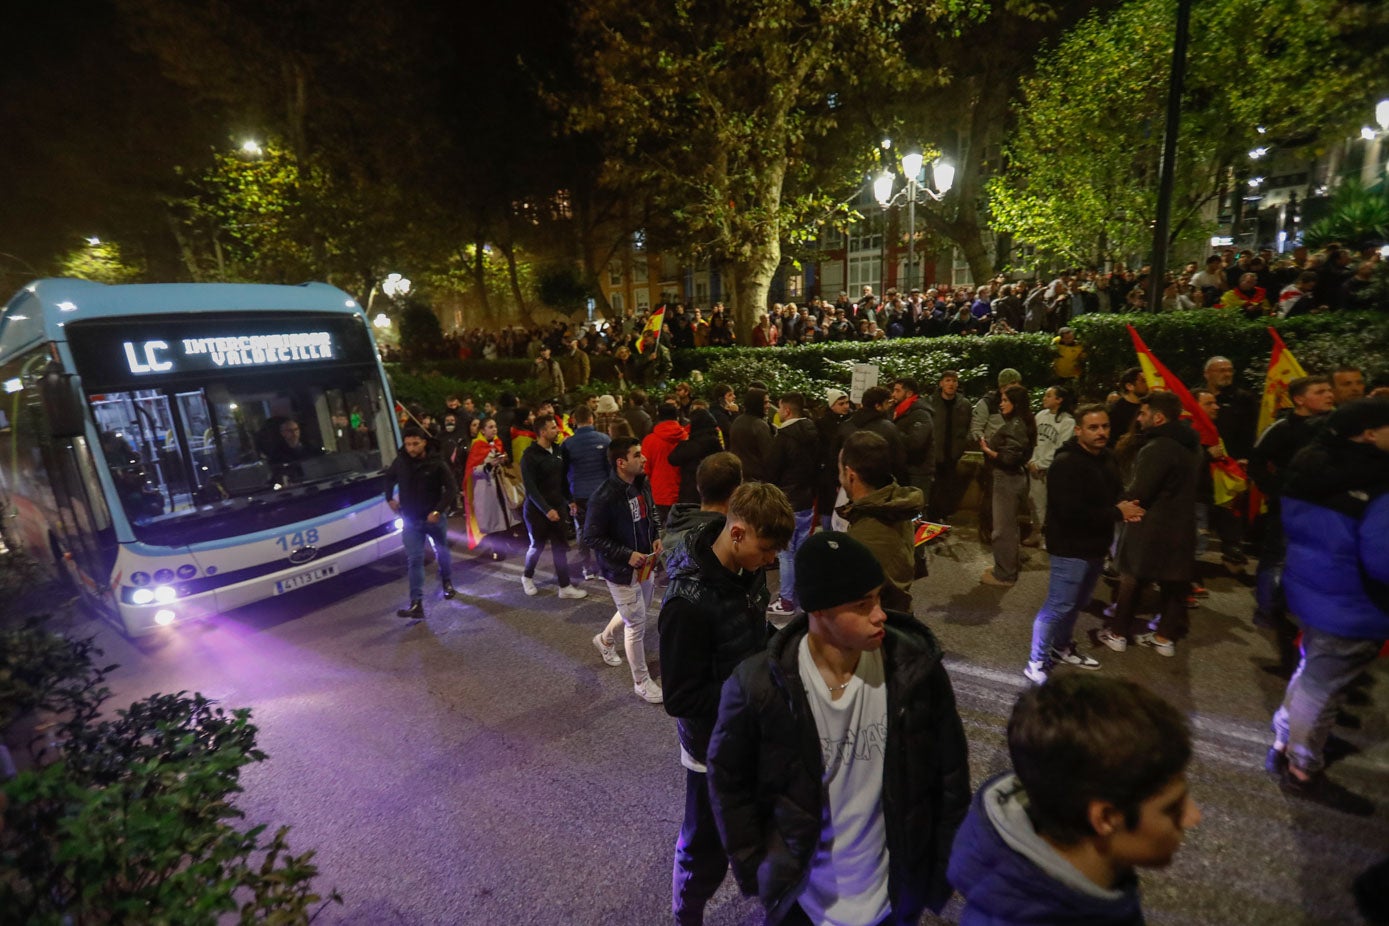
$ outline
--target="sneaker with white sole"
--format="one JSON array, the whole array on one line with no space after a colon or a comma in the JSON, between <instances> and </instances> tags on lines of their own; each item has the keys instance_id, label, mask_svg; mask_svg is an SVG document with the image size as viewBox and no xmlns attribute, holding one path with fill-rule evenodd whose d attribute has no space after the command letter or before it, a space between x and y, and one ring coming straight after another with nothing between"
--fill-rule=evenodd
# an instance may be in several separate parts
<instances>
[{"instance_id":1,"label":"sneaker with white sole","mask_svg":"<svg viewBox=\"0 0 1389 926\"><path fill-rule=\"evenodd\" d=\"M655 704L659 704L663 702L663 692L660 686L654 679L649 678L644 681L635 685L634 690L637 695L649 703Z\"/></svg>"},{"instance_id":2,"label":"sneaker with white sole","mask_svg":"<svg viewBox=\"0 0 1389 926\"><path fill-rule=\"evenodd\" d=\"M593 637L592 641L599 653L605 663L610 666L618 666L622 665L622 660L617 651L615 644L608 644L603 642L601 631Z\"/></svg>"},{"instance_id":3,"label":"sneaker with white sole","mask_svg":"<svg viewBox=\"0 0 1389 926\"><path fill-rule=\"evenodd\" d=\"M538 594L538 590L534 583L533 579L529 577L523 576L521 582L524 593L529 596L535 596Z\"/></svg>"},{"instance_id":4,"label":"sneaker with white sole","mask_svg":"<svg viewBox=\"0 0 1389 926\"><path fill-rule=\"evenodd\" d=\"M1064 648L1052 648L1050 652L1052 660L1071 666L1091 670L1099 669L1101 664L1091 656L1079 652L1074 641Z\"/></svg>"},{"instance_id":5,"label":"sneaker with white sole","mask_svg":"<svg viewBox=\"0 0 1389 926\"><path fill-rule=\"evenodd\" d=\"M571 585L560 586L558 593L558 597L566 599L583 599L588 597L588 592Z\"/></svg>"},{"instance_id":6,"label":"sneaker with white sole","mask_svg":"<svg viewBox=\"0 0 1389 926\"><path fill-rule=\"evenodd\" d=\"M793 606L788 606L785 599L779 598L768 607L766 613L773 616L780 617L790 617L795 615L797 609Z\"/></svg>"},{"instance_id":7,"label":"sneaker with white sole","mask_svg":"<svg viewBox=\"0 0 1389 926\"><path fill-rule=\"evenodd\" d=\"M1097 634L1097 640L1115 652L1121 653L1126 651L1128 644L1127 639L1114 633L1107 629L1100 629Z\"/></svg>"},{"instance_id":8,"label":"sneaker with white sole","mask_svg":"<svg viewBox=\"0 0 1389 926\"><path fill-rule=\"evenodd\" d=\"M1153 632L1136 635L1135 642L1140 645L1154 649L1160 655L1167 657L1175 657L1175 643L1171 641L1159 641Z\"/></svg>"},{"instance_id":9,"label":"sneaker with white sole","mask_svg":"<svg viewBox=\"0 0 1389 926\"><path fill-rule=\"evenodd\" d=\"M1023 673L1031 682L1038 685L1042 685L1046 683L1049 677L1048 667L1045 662L1033 662L1029 661Z\"/></svg>"}]
</instances>

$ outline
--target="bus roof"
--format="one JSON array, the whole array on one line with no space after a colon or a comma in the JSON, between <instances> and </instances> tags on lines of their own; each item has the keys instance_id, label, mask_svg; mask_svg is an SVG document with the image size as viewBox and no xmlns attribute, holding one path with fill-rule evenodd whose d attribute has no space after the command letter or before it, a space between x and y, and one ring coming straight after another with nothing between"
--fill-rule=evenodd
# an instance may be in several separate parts
<instances>
[{"instance_id":1,"label":"bus roof","mask_svg":"<svg viewBox=\"0 0 1389 926\"><path fill-rule=\"evenodd\" d=\"M80 319L246 310L291 313L309 311L365 313L356 300L341 290L328 284L315 282L293 285L201 283L107 285L85 280L54 278L33 281L13 296L0 314L0 363L43 341L65 341L64 325Z\"/></svg>"}]
</instances>

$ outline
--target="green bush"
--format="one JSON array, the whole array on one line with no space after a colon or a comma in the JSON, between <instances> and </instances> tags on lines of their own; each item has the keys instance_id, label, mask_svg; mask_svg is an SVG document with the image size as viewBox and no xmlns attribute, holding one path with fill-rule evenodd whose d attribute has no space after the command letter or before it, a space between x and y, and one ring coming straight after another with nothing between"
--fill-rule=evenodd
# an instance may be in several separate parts
<instances>
[{"instance_id":1,"label":"green bush","mask_svg":"<svg viewBox=\"0 0 1389 926\"><path fill-rule=\"evenodd\" d=\"M108 715L103 708L110 695L104 681L114 666L98 668L93 661L102 654L90 640L71 641L47 630L41 617L0 633L0 732L10 729L17 719L38 710L50 729L31 746L31 766L2 784L3 825L0 836L0 920L31 924L162 923L198 924L307 923L324 904L342 901L335 891L325 900L313 891L313 853L291 854L284 826L266 839L266 826L238 827L242 813L232 805L242 768L264 760L248 710L225 711L197 693L156 694Z\"/></svg>"},{"instance_id":2,"label":"green bush","mask_svg":"<svg viewBox=\"0 0 1389 926\"><path fill-rule=\"evenodd\" d=\"M1137 364L1136 354L1126 326L1131 322L1159 359L1187 383L1200 382L1206 359L1219 353L1232 359L1244 384L1261 390L1272 345L1266 329L1274 326L1309 373L1345 364L1362 367L1368 379L1389 376L1389 315L1381 313L1334 313L1268 321L1250 321L1228 311L1199 310L1185 313L1081 316L1072 323L1089 356L1082 392L1101 399L1111 390L1124 370ZM708 384L727 383L740 392L751 380L765 382L774 392L792 390L821 395L826 387L848 388L855 362L876 363L880 369L880 382L909 375L924 385L934 383L944 369L960 371L964 393L978 396L992 386L997 372L1006 367L1018 368L1025 383L1034 388L1053 382L1051 336L1044 333L982 337L911 338L862 343L856 342L765 348L704 348L675 352L676 376L687 377L692 370L701 370Z\"/></svg>"}]
</instances>

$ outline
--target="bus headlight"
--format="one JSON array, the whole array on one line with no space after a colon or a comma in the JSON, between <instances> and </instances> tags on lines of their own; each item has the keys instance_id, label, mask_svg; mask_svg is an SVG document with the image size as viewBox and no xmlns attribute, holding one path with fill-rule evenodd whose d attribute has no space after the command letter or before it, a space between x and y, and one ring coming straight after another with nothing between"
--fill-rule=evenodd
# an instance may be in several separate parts
<instances>
[{"instance_id":1,"label":"bus headlight","mask_svg":"<svg viewBox=\"0 0 1389 926\"><path fill-rule=\"evenodd\" d=\"M155 598L155 594L153 590L146 588L139 588L132 591L130 597L133 604L140 605L146 605L153 602Z\"/></svg>"},{"instance_id":2,"label":"bus headlight","mask_svg":"<svg viewBox=\"0 0 1389 926\"><path fill-rule=\"evenodd\" d=\"M177 593L173 587L165 585L166 586L158 586L154 591L154 598L158 603L167 604L177 599Z\"/></svg>"},{"instance_id":3,"label":"bus headlight","mask_svg":"<svg viewBox=\"0 0 1389 926\"><path fill-rule=\"evenodd\" d=\"M167 609L161 609L155 613L154 620L157 625L164 626L171 625L174 621L176 616L174 611Z\"/></svg>"}]
</instances>

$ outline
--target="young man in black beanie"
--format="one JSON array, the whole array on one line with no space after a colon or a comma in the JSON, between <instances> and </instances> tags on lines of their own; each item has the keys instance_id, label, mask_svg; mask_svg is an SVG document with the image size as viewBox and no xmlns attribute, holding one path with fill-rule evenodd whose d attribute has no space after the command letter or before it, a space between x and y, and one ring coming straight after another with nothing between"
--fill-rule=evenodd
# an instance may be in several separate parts
<instances>
[{"instance_id":1,"label":"young man in black beanie","mask_svg":"<svg viewBox=\"0 0 1389 926\"><path fill-rule=\"evenodd\" d=\"M773 638L767 651L743 662L725 684L709 750L708 767L714 816L741 890L760 895L769 924L915 924L927 906L938 912L952 893L945 876L951 843L970 801L967 746L940 648L931 632L909 615L880 608L884 572L869 549L842 532L821 532L805 541L796 556L796 592L803 612Z\"/></svg>"}]
</instances>

